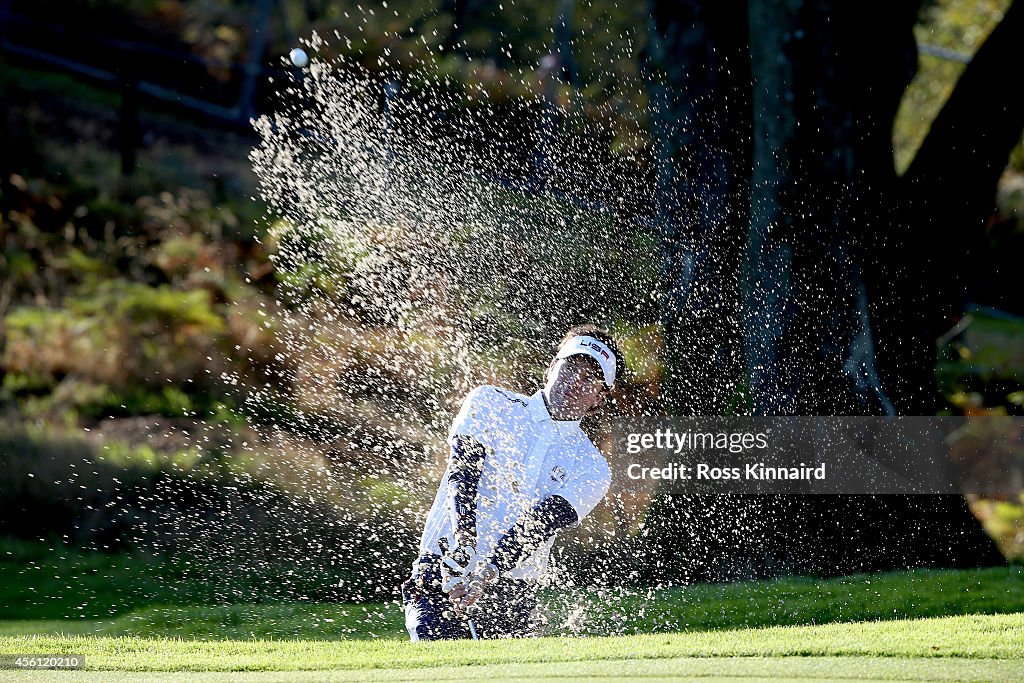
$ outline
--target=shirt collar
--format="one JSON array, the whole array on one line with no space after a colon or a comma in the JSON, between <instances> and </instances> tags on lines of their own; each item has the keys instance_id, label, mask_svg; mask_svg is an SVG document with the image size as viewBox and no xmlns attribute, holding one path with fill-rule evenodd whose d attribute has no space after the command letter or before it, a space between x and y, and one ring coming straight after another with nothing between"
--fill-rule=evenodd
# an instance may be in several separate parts
<instances>
[{"instance_id":1,"label":"shirt collar","mask_svg":"<svg viewBox=\"0 0 1024 683\"><path fill-rule=\"evenodd\" d=\"M546 406L543 394L543 390L539 390L529 398L529 412L534 422L549 422L562 433L569 433L580 426L581 420L570 421L568 420L554 420L551 416Z\"/></svg>"}]
</instances>

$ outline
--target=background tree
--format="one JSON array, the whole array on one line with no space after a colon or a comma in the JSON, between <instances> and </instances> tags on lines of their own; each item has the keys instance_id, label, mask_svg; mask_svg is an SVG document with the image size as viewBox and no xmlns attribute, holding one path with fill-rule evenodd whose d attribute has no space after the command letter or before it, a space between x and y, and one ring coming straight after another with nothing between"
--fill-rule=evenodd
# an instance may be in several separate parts
<instances>
[{"instance_id":1,"label":"background tree","mask_svg":"<svg viewBox=\"0 0 1024 683\"><path fill-rule=\"evenodd\" d=\"M745 25L736 26L735 17L746 9L743 2L704 3L696 0L678 3L653 3L646 65L651 76L651 119L655 133L661 201L657 205L663 238L664 327L666 362L673 369L663 389L666 404L677 414L722 414L737 391L741 377L739 292L737 278L748 217L747 197L750 161L749 63Z\"/></svg>"},{"instance_id":2,"label":"background tree","mask_svg":"<svg viewBox=\"0 0 1024 683\"><path fill-rule=\"evenodd\" d=\"M1024 116L1020 92L998 84L996 65L1012 59L1013 37L1020 35L1021 3L1015 3L967 70L906 175L895 172L891 133L899 102L917 67L913 29L918 8L913 2L897 7L751 0L725 10L733 20L716 23L705 3L653 3L653 43L660 47L658 84L689 103L677 107L678 124L658 126L662 148L700 150L662 156L662 220L670 243L667 278L666 338L674 381L668 404L685 412L720 412L723 379L701 378L699 372L721 375L725 365L710 362L700 371L700 358L724 358L738 349L713 316L699 316L708 298L727 311L738 282L743 354L752 412L758 415L928 415L936 411L935 340L963 308L970 267L961 232L969 244L992 208L996 181L1020 135ZM696 577L719 577L730 571L769 575L779 568L830 574L914 566L980 566L1005 562L960 496L760 497L718 501L662 500L659 556L677 556L677 570ZM737 34L735 17L747 17L750 72L728 66L720 49ZM685 206L713 207L726 188L737 202L749 202L749 223L737 225L738 212L680 210ZM742 544L711 541L745 514L750 520ZM732 113L728 136L716 135L705 112ZM738 234L746 240L741 267L728 257ZM694 547L679 547L671 535L683 526ZM716 551L733 555L723 566L711 566ZM681 398L685 392L701 387L703 401ZM700 46L722 62L700 57ZM696 348L696 358L677 349Z\"/></svg>"}]
</instances>

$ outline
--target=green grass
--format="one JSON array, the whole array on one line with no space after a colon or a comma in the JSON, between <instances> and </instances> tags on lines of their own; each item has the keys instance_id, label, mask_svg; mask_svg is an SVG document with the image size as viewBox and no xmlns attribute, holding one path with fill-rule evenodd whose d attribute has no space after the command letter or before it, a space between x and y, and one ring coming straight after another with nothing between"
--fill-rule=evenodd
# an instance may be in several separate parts
<instances>
[{"instance_id":1,"label":"green grass","mask_svg":"<svg viewBox=\"0 0 1024 683\"><path fill-rule=\"evenodd\" d=\"M198 571L184 572L143 555L85 553L57 543L29 542L0 538L0 633L64 633L195 638L279 638L308 639L405 637L397 602L348 605L317 603L315 590L308 591L312 600L253 605L220 603ZM550 591L543 596L555 633L577 635L635 634L877 620L1024 612L1024 567L965 570L918 570L825 579L802 577L723 584L706 584L646 591L604 590ZM237 586L233 594L258 595L257 586Z\"/></svg>"},{"instance_id":2,"label":"green grass","mask_svg":"<svg viewBox=\"0 0 1024 683\"><path fill-rule=\"evenodd\" d=\"M117 615L155 603L187 604L201 601L201 587L182 582L180 572L147 556L124 553L111 554L95 552L84 553L55 542L31 542L0 537L0 620L86 620ZM0 621L0 629L8 622Z\"/></svg>"},{"instance_id":3,"label":"green grass","mask_svg":"<svg viewBox=\"0 0 1024 683\"><path fill-rule=\"evenodd\" d=\"M396 604L333 604L280 603L257 605L197 606L152 606L138 609L111 619L85 620L0 620L0 636L19 635L81 635L111 637L152 637L209 640L242 639L290 639L294 640L343 639L398 639L404 636L401 612Z\"/></svg>"},{"instance_id":4,"label":"green grass","mask_svg":"<svg viewBox=\"0 0 1024 683\"><path fill-rule=\"evenodd\" d=\"M801 578L663 589L646 593L585 591L548 593L545 598L558 636L521 641L408 644L398 603L334 604L300 602L267 604L191 605L201 594L200 587L174 583L174 572L138 557L50 551L45 545L8 541L0 548L0 630L0 654L84 654L87 670L74 676L84 681L121 681L130 671L134 680L160 681L187 671L194 680L346 681L351 680L622 680L642 677L646 680L918 680L1024 680L1024 568L948 571L922 570L824 580ZM0 672L0 680L46 680L68 675L60 672Z\"/></svg>"},{"instance_id":5,"label":"green grass","mask_svg":"<svg viewBox=\"0 0 1024 683\"><path fill-rule=\"evenodd\" d=\"M0 540L0 633L64 633L217 639L222 638L404 638L401 614L396 603L369 603L361 605L318 604L315 600L256 605L215 605L216 598L194 573L184 574L144 556L78 552L60 545ZM922 570L844 577L825 580L803 577L644 591L585 590L547 593L545 599L556 633L579 635L630 634L774 626L957 615L1024 612L1024 566L966 571ZM257 595L257 587L240 587L239 593Z\"/></svg>"},{"instance_id":6,"label":"green grass","mask_svg":"<svg viewBox=\"0 0 1024 683\"><path fill-rule=\"evenodd\" d=\"M840 680L1019 680L1024 674L1024 614L1011 614L779 627L587 638L548 638L533 640L410 644L396 640L238 640L208 641L128 637L48 636L0 636L0 653L74 653L84 657L88 670L111 673L86 680L116 680L126 672L248 672L283 671L272 680L323 680L325 675L303 676L301 672L334 670L333 680L467 680L480 679L600 678L611 679L694 676L806 678ZM212 676L212 680L233 680L228 676Z\"/></svg>"},{"instance_id":7,"label":"green grass","mask_svg":"<svg viewBox=\"0 0 1024 683\"><path fill-rule=\"evenodd\" d=\"M246 602L267 604L280 601L280 596L315 596L333 590L343 572L336 567L311 569L281 562L262 563L257 571L239 571L237 567L225 567L226 559L215 562L196 561L189 566L162 562L157 558L140 553L81 552L54 540L48 543L17 540L0 537L0 633L11 623L41 622L48 625L78 624L100 624L159 605L164 607L218 605ZM304 600L301 609L306 609L311 602Z\"/></svg>"},{"instance_id":8,"label":"green grass","mask_svg":"<svg viewBox=\"0 0 1024 683\"><path fill-rule=\"evenodd\" d=\"M636 660L593 662L451 667L372 671L318 671L189 673L188 681L227 683L233 681L314 682L325 681L557 681L561 683L580 681L625 681L640 678L647 683L665 681L699 681L703 683L770 680L775 681L871 681L886 680L939 681L1019 681L1021 673L1017 663L987 660L958 663L954 666L932 660L897 660L854 657L777 659L769 658L701 659L679 658L640 661ZM148 681L180 681L181 674L169 673L119 674L115 677L105 672L78 672L73 679L89 682L119 680ZM68 680L67 673L41 672L18 680Z\"/></svg>"},{"instance_id":9,"label":"green grass","mask_svg":"<svg viewBox=\"0 0 1024 683\"><path fill-rule=\"evenodd\" d=\"M787 625L820 624L833 622L915 618L961 614L993 614L1024 611L1024 567L1013 566L1009 568L965 570L922 570L856 575L825 580L805 577L726 584L699 585L661 590L646 596L626 595L609 611L606 597L604 610L596 609L600 598L593 596L586 601L596 618L585 621L581 632L597 634L606 629L600 622L607 619L606 611L630 616L621 629L626 633Z\"/></svg>"}]
</instances>

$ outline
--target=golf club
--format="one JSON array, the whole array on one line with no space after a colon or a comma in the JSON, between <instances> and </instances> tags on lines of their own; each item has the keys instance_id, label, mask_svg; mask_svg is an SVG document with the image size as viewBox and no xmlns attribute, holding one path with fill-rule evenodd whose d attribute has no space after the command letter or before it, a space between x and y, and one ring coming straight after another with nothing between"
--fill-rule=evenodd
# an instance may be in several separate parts
<instances>
[{"instance_id":1,"label":"golf club","mask_svg":"<svg viewBox=\"0 0 1024 683\"><path fill-rule=\"evenodd\" d=\"M467 611L466 620L473 640L479 640L473 620L469 617ZM443 555L447 555L449 552L449 546L447 538L443 538L438 541L439 548L441 549Z\"/></svg>"}]
</instances>

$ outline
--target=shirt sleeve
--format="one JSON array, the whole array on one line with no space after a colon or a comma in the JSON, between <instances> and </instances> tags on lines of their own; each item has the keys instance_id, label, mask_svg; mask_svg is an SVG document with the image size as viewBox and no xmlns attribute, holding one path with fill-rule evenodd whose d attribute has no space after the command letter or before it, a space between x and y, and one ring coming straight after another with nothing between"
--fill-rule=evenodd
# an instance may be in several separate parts
<instances>
[{"instance_id":1,"label":"shirt sleeve","mask_svg":"<svg viewBox=\"0 0 1024 683\"><path fill-rule=\"evenodd\" d=\"M564 485L555 492L567 500L576 512L578 519L576 526L599 504L608 491L611 481L610 469L605 459L595 447L589 466L582 468L568 477Z\"/></svg>"},{"instance_id":2,"label":"shirt sleeve","mask_svg":"<svg viewBox=\"0 0 1024 683\"><path fill-rule=\"evenodd\" d=\"M545 542L553 537L558 530L578 523L578 517L568 500L556 494L546 498L536 505L507 532L496 545L491 562L502 572L506 572L518 565L522 558L531 555Z\"/></svg>"},{"instance_id":3,"label":"shirt sleeve","mask_svg":"<svg viewBox=\"0 0 1024 683\"><path fill-rule=\"evenodd\" d=\"M460 435L456 438L449 457L448 492L447 500L452 527L456 532L476 537L476 510L479 481L482 473L485 456L484 448L471 437Z\"/></svg>"},{"instance_id":4,"label":"shirt sleeve","mask_svg":"<svg viewBox=\"0 0 1024 683\"><path fill-rule=\"evenodd\" d=\"M458 413L453 422L448 435L447 441L450 446L456 446L456 436L464 436L471 437L487 448L492 448L494 440L494 426L496 415L495 397L496 393L492 387L485 385L474 389L466 396Z\"/></svg>"}]
</instances>

